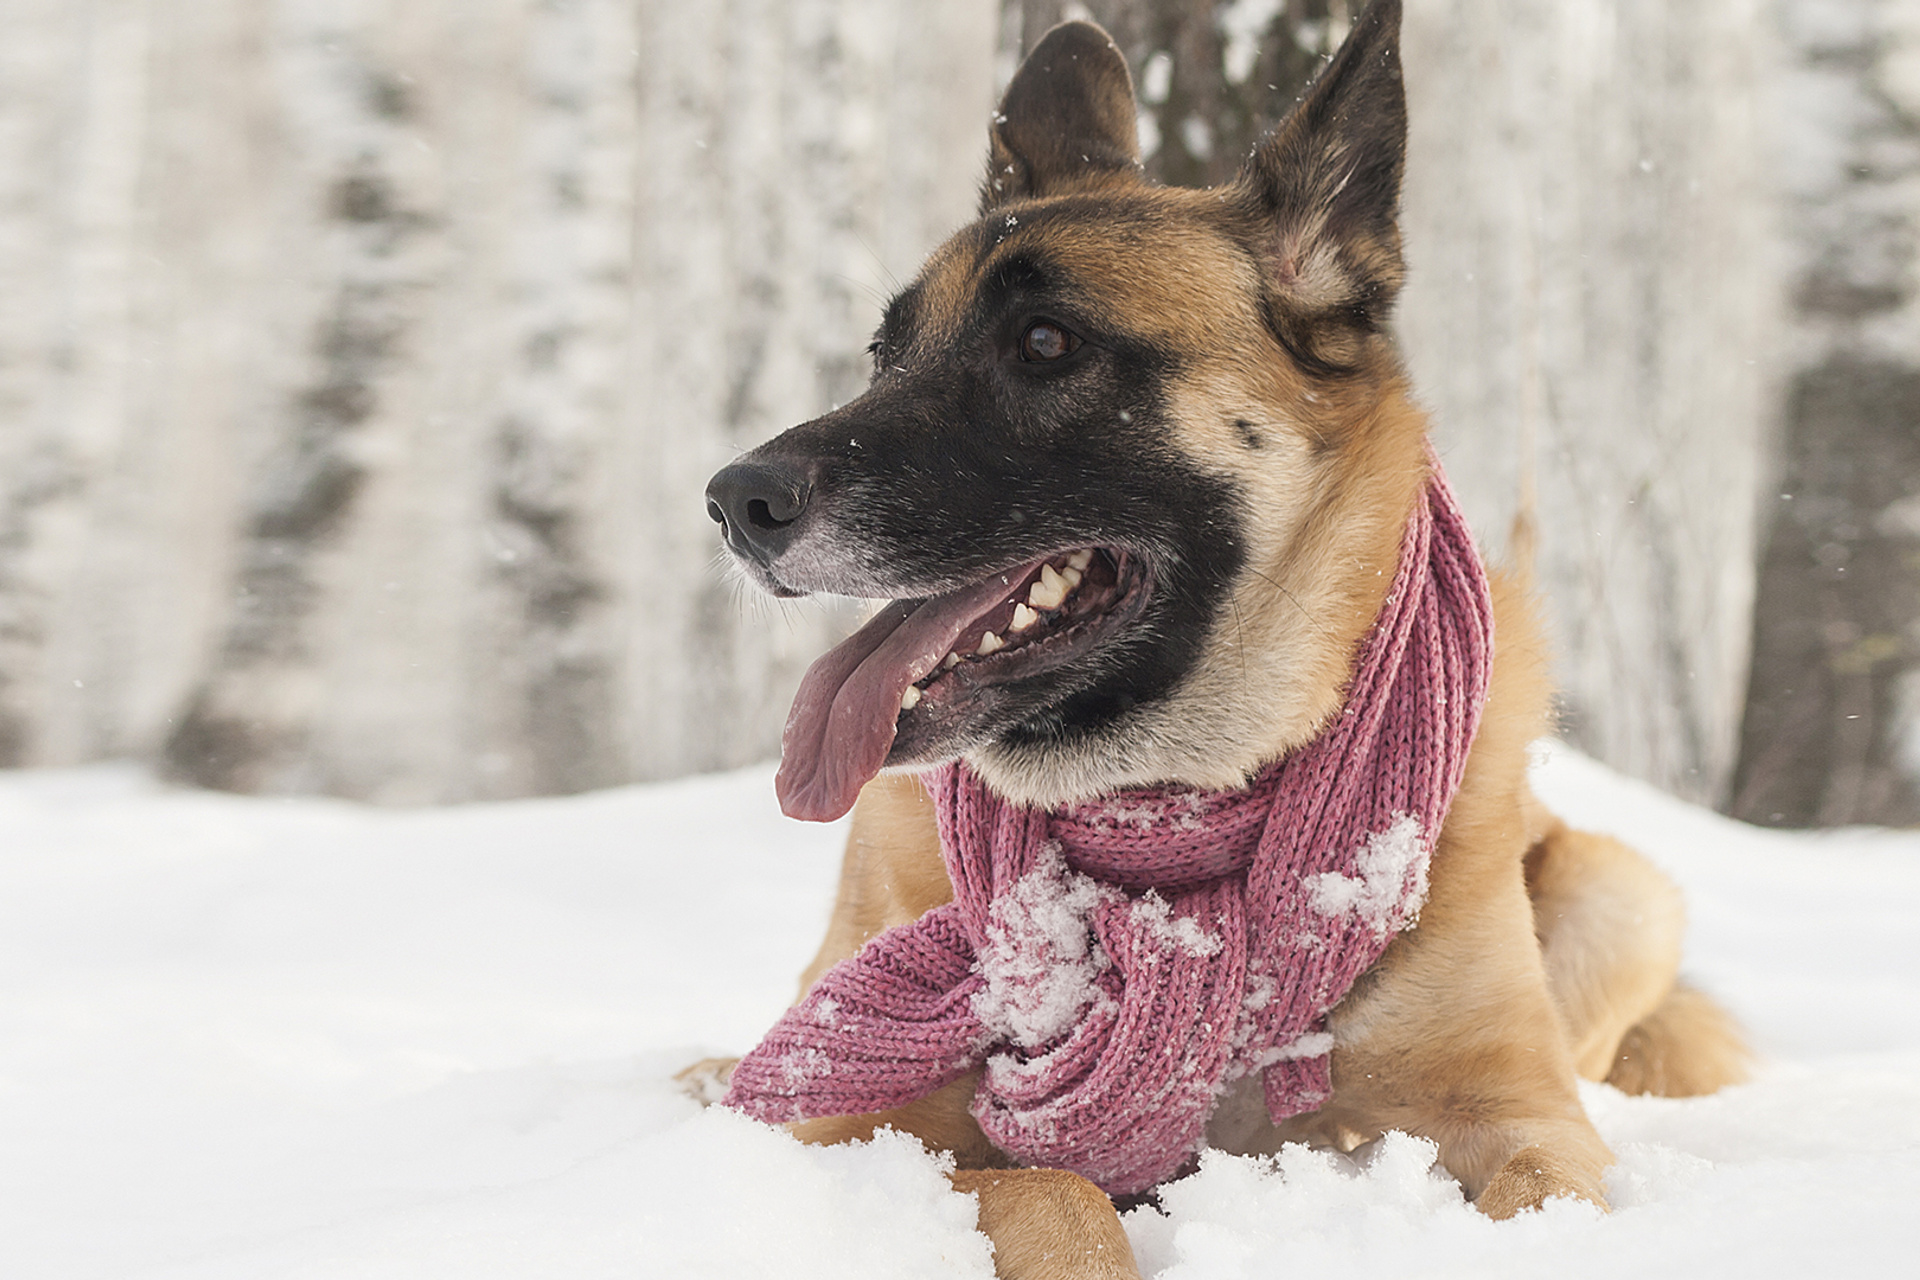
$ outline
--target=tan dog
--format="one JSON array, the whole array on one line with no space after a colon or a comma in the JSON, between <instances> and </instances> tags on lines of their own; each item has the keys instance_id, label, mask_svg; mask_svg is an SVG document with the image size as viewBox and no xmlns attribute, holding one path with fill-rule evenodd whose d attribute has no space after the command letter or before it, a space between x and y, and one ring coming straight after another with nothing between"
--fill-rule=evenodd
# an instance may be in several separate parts
<instances>
[{"instance_id":1,"label":"tan dog","mask_svg":"<svg viewBox=\"0 0 1920 1280\"><path fill-rule=\"evenodd\" d=\"M950 897L928 794L906 770L961 756L1004 797L1048 808L1154 782L1229 789L1313 738L1340 708L1350 665L1392 578L1402 531L1426 477L1425 425L1385 325L1403 276L1396 219L1405 134L1396 0L1376 0L1306 97L1227 188L1205 191L1153 187L1140 175L1130 75L1101 30L1074 22L1051 31L1018 72L994 121L982 220L955 235L886 311L867 395L748 454L713 480L709 506L745 570L778 595L825 591L897 600L899 619L952 612L940 652L885 673L851 659L804 687L789 725L782 800L799 817L836 817L858 798L834 918L801 989L880 931L913 920ZM1683 912L1673 885L1617 841L1566 829L1529 795L1526 747L1547 728L1545 658L1525 586L1495 576L1496 650L1490 695L1463 781L1433 854L1425 908L1331 1014L1333 1099L1277 1128L1252 1093L1227 1095L1208 1127L1212 1145L1252 1153L1303 1140L1349 1150L1392 1129L1424 1136L1484 1212L1501 1218L1565 1194L1604 1204L1601 1178L1612 1157L1580 1107L1575 1076L1672 1096L1709 1091L1742 1076L1746 1052L1726 1016L1676 980ZM1097 1186L1062 1170L1010 1168L968 1113L972 1076L897 1111L798 1123L803 1140L844 1142L890 1124L954 1155L1004 1277L1137 1276L1115 1209ZM1047 560L1086 565L1051 610L1004 598L1009 570Z\"/></svg>"}]
</instances>

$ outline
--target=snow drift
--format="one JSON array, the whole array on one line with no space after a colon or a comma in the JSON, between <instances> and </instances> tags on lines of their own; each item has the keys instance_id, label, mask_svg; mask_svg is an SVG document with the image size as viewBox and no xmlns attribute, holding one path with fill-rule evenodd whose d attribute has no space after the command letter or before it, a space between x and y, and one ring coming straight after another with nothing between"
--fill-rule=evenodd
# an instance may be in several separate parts
<instances>
[{"instance_id":1,"label":"snow drift","mask_svg":"<svg viewBox=\"0 0 1920 1280\"><path fill-rule=\"evenodd\" d=\"M566 799L397 813L330 802L261 800L166 790L130 768L0 774L0 1273L39 1280L393 1277L397 1280L640 1277L990 1277L990 1249L930 1155L891 1134L863 1148L811 1149L728 1112L702 1112L672 1088L670 1073L695 1058L747 1049L784 1006L828 912L841 832L779 818L767 769ZM1172 1280L1317 1274L1798 1276L1913 1266L1920 1227L1920 834L1855 831L1806 837L1750 829L1689 807L1556 749L1537 768L1540 790L1569 820L1628 838L1683 883L1692 910L1688 971L1744 1018L1767 1062L1756 1082L1704 1100L1633 1099L1596 1085L1585 1100L1616 1154L1612 1216L1569 1202L1499 1225L1471 1211L1421 1140L1392 1135L1356 1160L1292 1148L1274 1162L1218 1156L1126 1221L1145 1271Z\"/></svg>"}]
</instances>

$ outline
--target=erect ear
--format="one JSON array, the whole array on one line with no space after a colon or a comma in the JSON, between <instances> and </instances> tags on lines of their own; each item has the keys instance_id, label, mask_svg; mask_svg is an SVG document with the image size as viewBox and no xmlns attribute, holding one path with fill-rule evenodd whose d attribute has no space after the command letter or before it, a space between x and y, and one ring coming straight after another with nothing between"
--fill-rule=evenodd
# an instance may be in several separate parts
<instances>
[{"instance_id":1,"label":"erect ear","mask_svg":"<svg viewBox=\"0 0 1920 1280\"><path fill-rule=\"evenodd\" d=\"M1399 48L1401 0L1374 0L1357 22L1343 46L1286 119L1254 150L1238 180L1258 209L1265 271L1279 313L1274 320L1288 346L1307 361L1337 366L1348 363L1359 340L1383 326L1404 278L1397 219L1406 137L1406 109Z\"/></svg>"},{"instance_id":2,"label":"erect ear","mask_svg":"<svg viewBox=\"0 0 1920 1280\"><path fill-rule=\"evenodd\" d=\"M982 213L1011 200L1048 196L1138 180L1140 167L1133 87L1125 59L1105 31L1092 23L1076 21L1054 26L1028 55L1011 82L991 125L989 167L981 198Z\"/></svg>"}]
</instances>

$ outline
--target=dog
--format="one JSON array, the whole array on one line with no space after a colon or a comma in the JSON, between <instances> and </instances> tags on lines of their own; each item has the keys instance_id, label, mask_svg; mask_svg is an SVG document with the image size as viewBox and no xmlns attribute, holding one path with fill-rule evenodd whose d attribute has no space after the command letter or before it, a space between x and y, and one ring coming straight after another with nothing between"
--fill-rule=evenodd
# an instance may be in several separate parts
<instances>
[{"instance_id":1,"label":"dog","mask_svg":"<svg viewBox=\"0 0 1920 1280\"><path fill-rule=\"evenodd\" d=\"M1454 519L1388 326L1404 273L1397 220L1406 131L1397 0L1375 0L1298 104L1223 188L1160 188L1142 176L1129 69L1105 32L1081 21L1055 27L1022 64L993 119L980 219L953 236L885 310L864 395L747 453L712 479L707 503L739 568L775 597L831 593L885 601L873 621L808 672L787 725L778 790L789 815L818 820L853 814L836 907L789 1024L794 1046L839 1020L853 957L883 957L887 982L919 980L887 946L975 893L949 860L967 815L1089 814L1119 831L1112 796L1200 806L1259 787L1354 720L1364 666L1404 610L1416 529L1438 550ZM1257 958L1236 981L1244 1027L1218 1042L1247 1059L1180 1097L1200 1109L1160 1165L1133 1163L1125 1131L1099 1167L1134 1171L1101 1183L1008 1141L1031 1132L985 1092L998 1070L1015 1090L1080 1023L1029 1035L1026 1063L941 1062L913 1096L848 1115L776 1096L771 1114L806 1142L849 1142L891 1125L954 1157L953 1185L976 1196L1000 1275L1035 1280L1138 1275L1109 1190L1179 1173L1203 1121L1205 1144L1250 1153L1300 1140L1350 1151L1392 1129L1424 1136L1479 1209L1501 1219L1564 1195L1602 1205L1610 1152L1582 1110L1575 1080L1606 1080L1629 1092L1695 1095L1743 1078L1748 1056L1736 1026L1708 997L1676 980L1684 915L1676 888L1628 847L1565 827L1530 795L1526 751L1549 725L1544 649L1525 583L1481 568L1469 544L1451 655L1422 667L1455 681L1423 705L1455 728L1445 768L1394 757L1379 776L1441 775L1436 837L1396 812L1424 842L1392 866L1392 928L1372 917L1378 946L1294 1041L1245 1054ZM1049 884L1086 895L1057 965L1020 981L1108 981L1119 962L1074 932L1092 918L1169 937L1168 963L1220 949L1210 915L1175 916L1157 887L1095 885L1040 843ZM982 957L949 975L970 998L939 1005L963 1039L1009 1014L987 953L1011 936L1003 897L973 929ZM803 1046L775 1062L768 1090L841 1087L852 1069ZM1272 1071L1319 1053L1325 1080L1274 1102ZM739 1094L752 1058L689 1070ZM1402 633L1413 648L1442 644L1423 612ZM1310 806L1345 764L1286 794ZM1175 1105L1155 1101L1118 1128L1157 1124ZM1363 847L1385 858L1391 832L1376 822ZM1075 1016L1114 1006L1088 986Z\"/></svg>"}]
</instances>

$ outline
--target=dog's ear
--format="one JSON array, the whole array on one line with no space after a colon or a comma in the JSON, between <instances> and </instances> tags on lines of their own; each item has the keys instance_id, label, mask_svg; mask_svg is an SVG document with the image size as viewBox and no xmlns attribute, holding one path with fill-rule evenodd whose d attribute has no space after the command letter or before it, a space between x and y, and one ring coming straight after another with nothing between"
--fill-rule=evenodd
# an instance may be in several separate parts
<instances>
[{"instance_id":1,"label":"dog's ear","mask_svg":"<svg viewBox=\"0 0 1920 1280\"><path fill-rule=\"evenodd\" d=\"M1397 217L1407 128L1399 44L1401 0L1374 0L1354 26L1346 42L1289 115L1253 152L1237 181L1258 210L1261 251L1272 296L1273 322L1283 342L1304 362L1337 368L1351 363L1366 335L1382 329L1404 278Z\"/></svg>"},{"instance_id":2,"label":"dog's ear","mask_svg":"<svg viewBox=\"0 0 1920 1280\"><path fill-rule=\"evenodd\" d=\"M1090 22L1074 21L1055 26L1027 56L1008 88L991 126L989 168L980 199L983 214L1008 201L1100 188L1139 180L1140 162L1132 82L1125 59L1105 31Z\"/></svg>"}]
</instances>

